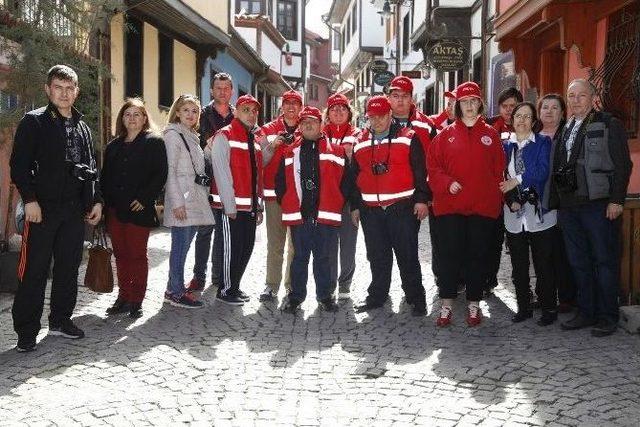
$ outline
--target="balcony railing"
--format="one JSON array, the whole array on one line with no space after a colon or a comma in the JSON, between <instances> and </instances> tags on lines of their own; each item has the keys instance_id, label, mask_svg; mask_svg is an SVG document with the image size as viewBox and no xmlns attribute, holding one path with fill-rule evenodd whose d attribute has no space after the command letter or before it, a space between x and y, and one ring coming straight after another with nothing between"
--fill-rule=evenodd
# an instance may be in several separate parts
<instances>
[{"instance_id":1,"label":"balcony railing","mask_svg":"<svg viewBox=\"0 0 640 427\"><path fill-rule=\"evenodd\" d=\"M80 0L0 0L0 5L17 19L40 29L48 32L71 47L79 51L84 50L85 46L84 40L87 33L87 26L82 24L81 17L86 14L86 10L83 9L84 1Z\"/></svg>"}]
</instances>

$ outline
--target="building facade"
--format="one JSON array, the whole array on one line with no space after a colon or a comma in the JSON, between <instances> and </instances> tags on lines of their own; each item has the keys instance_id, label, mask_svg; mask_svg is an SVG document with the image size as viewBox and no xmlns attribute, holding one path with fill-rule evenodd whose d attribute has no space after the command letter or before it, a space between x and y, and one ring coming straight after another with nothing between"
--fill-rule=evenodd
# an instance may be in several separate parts
<instances>
[{"instance_id":1,"label":"building facade","mask_svg":"<svg viewBox=\"0 0 640 427\"><path fill-rule=\"evenodd\" d=\"M307 54L305 104L311 106L322 109L326 107L327 100L331 92L331 85L333 78L334 71L331 65L331 41L320 36L307 29L306 34Z\"/></svg>"}]
</instances>

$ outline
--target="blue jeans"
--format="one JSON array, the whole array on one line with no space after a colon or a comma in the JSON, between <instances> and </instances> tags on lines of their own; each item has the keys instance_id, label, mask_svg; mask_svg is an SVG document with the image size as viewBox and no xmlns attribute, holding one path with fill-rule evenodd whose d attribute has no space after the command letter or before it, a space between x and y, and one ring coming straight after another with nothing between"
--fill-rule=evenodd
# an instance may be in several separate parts
<instances>
[{"instance_id":1,"label":"blue jeans","mask_svg":"<svg viewBox=\"0 0 640 427\"><path fill-rule=\"evenodd\" d=\"M607 202L592 202L585 205L563 209L559 209L558 217L566 245L567 256L574 276L577 288L577 301L580 312L583 316L594 319L617 323L618 317L620 243L619 235L620 231L620 220L611 221L606 218L606 210Z\"/></svg>"},{"instance_id":2,"label":"blue jeans","mask_svg":"<svg viewBox=\"0 0 640 427\"><path fill-rule=\"evenodd\" d=\"M169 264L169 278L167 286L167 291L177 297L181 297L186 291L184 284L184 268L187 255L191 243L197 230L198 226L175 226L171 228L171 246Z\"/></svg>"},{"instance_id":3,"label":"blue jeans","mask_svg":"<svg viewBox=\"0 0 640 427\"><path fill-rule=\"evenodd\" d=\"M203 284L206 282L206 269L211 247L211 239L214 227L214 225L202 225L197 227L197 233L195 239L195 260L193 270L193 277Z\"/></svg>"},{"instance_id":4,"label":"blue jeans","mask_svg":"<svg viewBox=\"0 0 640 427\"><path fill-rule=\"evenodd\" d=\"M322 224L318 224L312 221L305 221L302 225L291 226L291 231L294 248L294 255L290 269L291 285L290 299L301 302L305 300L307 294L308 266L311 253L313 253L313 272L316 285L316 295L318 302L330 298L334 288L334 277L332 281L331 262L337 251L338 237L338 227Z\"/></svg>"}]
</instances>

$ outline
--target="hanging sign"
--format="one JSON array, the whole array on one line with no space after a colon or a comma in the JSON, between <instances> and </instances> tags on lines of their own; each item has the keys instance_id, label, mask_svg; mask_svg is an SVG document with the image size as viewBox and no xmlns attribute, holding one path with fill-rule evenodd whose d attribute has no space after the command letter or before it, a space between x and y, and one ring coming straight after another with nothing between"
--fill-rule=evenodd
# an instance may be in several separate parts
<instances>
[{"instance_id":1,"label":"hanging sign","mask_svg":"<svg viewBox=\"0 0 640 427\"><path fill-rule=\"evenodd\" d=\"M466 65L468 58L468 50L461 42L454 40L441 40L432 44L426 48L426 56L431 65L436 69L440 71L456 71L462 68Z\"/></svg>"}]
</instances>

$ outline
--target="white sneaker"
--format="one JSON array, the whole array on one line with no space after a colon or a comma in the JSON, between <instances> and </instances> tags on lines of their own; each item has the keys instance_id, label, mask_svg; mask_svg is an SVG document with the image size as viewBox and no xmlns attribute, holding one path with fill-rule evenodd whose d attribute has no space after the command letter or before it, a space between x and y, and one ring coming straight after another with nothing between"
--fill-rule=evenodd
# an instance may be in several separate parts
<instances>
[{"instance_id":1,"label":"white sneaker","mask_svg":"<svg viewBox=\"0 0 640 427\"><path fill-rule=\"evenodd\" d=\"M270 286L266 286L264 290L262 292L259 297L259 301L262 302L266 302L273 301L277 299L277 294L272 290Z\"/></svg>"}]
</instances>

